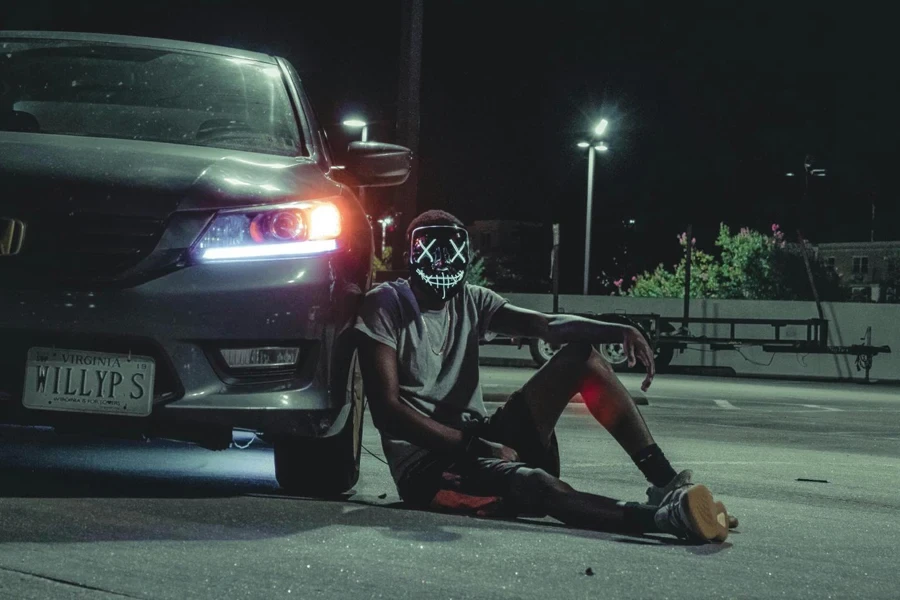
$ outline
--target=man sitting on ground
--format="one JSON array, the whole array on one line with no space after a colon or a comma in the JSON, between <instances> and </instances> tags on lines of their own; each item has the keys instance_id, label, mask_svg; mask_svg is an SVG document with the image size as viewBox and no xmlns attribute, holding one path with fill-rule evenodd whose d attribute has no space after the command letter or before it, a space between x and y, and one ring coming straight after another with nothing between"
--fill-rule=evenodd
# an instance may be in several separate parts
<instances>
[{"instance_id":1,"label":"man sitting on ground","mask_svg":"<svg viewBox=\"0 0 900 600\"><path fill-rule=\"evenodd\" d=\"M648 368L642 389L647 390L655 374L652 350L640 332L632 327L565 315L549 315L516 307L492 291L465 283L470 258L468 235L460 219L442 211L427 211L413 220L408 229L410 279L381 284L366 294L355 329L364 334L359 353L365 391L400 498L414 506L440 508L449 494L499 498L515 514L549 515L573 527L631 533L665 533L700 542L724 541L728 534L728 514L704 485L691 485L691 471L676 473L652 437L636 405L607 362L592 348L595 343L622 343L632 365L638 360ZM592 416L612 434L650 483L647 503L624 502L574 489L560 479L560 461L554 427L572 397L580 393ZM486 415L479 378L479 341L489 330L518 337L537 338L564 346L492 415Z\"/></svg>"}]
</instances>

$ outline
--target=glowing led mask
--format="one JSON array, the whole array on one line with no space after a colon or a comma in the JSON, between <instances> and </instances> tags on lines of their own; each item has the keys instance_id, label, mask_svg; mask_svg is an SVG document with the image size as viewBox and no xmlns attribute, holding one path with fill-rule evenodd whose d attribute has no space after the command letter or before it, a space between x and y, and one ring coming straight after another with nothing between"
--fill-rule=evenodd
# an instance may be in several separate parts
<instances>
[{"instance_id":1,"label":"glowing led mask","mask_svg":"<svg viewBox=\"0 0 900 600\"><path fill-rule=\"evenodd\" d=\"M409 266L411 278L418 281L422 287L439 300L448 300L461 291L464 285L469 264L469 242L467 230L456 226L439 225L419 227L413 230L410 241Z\"/></svg>"}]
</instances>

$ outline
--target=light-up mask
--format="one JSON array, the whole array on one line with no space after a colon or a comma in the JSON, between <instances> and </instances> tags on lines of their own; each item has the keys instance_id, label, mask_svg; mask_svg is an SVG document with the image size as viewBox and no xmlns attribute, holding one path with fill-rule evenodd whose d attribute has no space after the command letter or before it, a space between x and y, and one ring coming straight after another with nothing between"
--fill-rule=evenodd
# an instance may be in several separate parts
<instances>
[{"instance_id":1,"label":"light-up mask","mask_svg":"<svg viewBox=\"0 0 900 600\"><path fill-rule=\"evenodd\" d=\"M437 299L443 301L451 298L463 289L469 264L469 240L467 231L463 228L450 225L421 226L413 230L410 239L409 264L410 276Z\"/></svg>"}]
</instances>

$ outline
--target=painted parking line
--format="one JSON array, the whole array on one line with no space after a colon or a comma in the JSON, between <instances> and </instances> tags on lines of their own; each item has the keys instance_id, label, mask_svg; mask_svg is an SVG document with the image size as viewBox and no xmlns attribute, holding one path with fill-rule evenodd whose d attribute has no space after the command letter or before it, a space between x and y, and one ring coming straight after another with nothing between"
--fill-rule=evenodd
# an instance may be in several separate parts
<instances>
[{"instance_id":1,"label":"painted parking line","mask_svg":"<svg viewBox=\"0 0 900 600\"><path fill-rule=\"evenodd\" d=\"M711 402L715 404L717 408L724 410L738 410L769 414L781 413L786 414L813 414L819 412L894 412L881 409L875 411L871 409L847 408L839 408L821 405L784 402L739 401L737 406L728 400L716 399L701 399L697 398L691 399L675 396L655 395L649 397L651 407L673 409L693 409L700 408L706 403ZM653 400L667 400L664 402L653 403ZM673 399L677 402L667 402Z\"/></svg>"},{"instance_id":2,"label":"painted parking line","mask_svg":"<svg viewBox=\"0 0 900 600\"><path fill-rule=\"evenodd\" d=\"M726 400L714 400L714 403L721 408L725 409L734 410L740 410L730 402Z\"/></svg>"}]
</instances>

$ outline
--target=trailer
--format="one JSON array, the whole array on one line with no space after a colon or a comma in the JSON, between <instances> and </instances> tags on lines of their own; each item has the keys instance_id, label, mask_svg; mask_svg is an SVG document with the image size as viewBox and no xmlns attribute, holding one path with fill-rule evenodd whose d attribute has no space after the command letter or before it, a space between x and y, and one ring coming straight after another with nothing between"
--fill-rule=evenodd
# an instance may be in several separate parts
<instances>
[{"instance_id":1,"label":"trailer","mask_svg":"<svg viewBox=\"0 0 900 600\"><path fill-rule=\"evenodd\" d=\"M865 382L870 382L870 373L875 355L892 352L888 345L876 346L871 345L872 327L867 328L859 343L846 346L829 346L828 326L810 268L806 243L798 230L807 273L819 317L810 319L711 318L690 316L690 279L692 246L687 244L683 312L681 316L670 317L652 313L574 313L580 316L596 320L631 325L640 331L654 352L656 367L662 372L670 364L676 352L683 352L690 347L712 351L740 351L745 347L761 347L765 352L775 353L854 355L856 370L865 372ZM484 343L528 345L534 362L540 367L560 349L540 339L523 339L495 336ZM596 344L597 351L618 371L628 370L627 359L621 343ZM551 260L551 279L553 283L553 313L559 313L559 282L558 261L559 227L554 224ZM703 326L704 333L697 335L691 326ZM705 333L706 328L714 329L714 334ZM687 238L692 238L689 224ZM643 368L639 364L634 369Z\"/></svg>"},{"instance_id":2,"label":"trailer","mask_svg":"<svg viewBox=\"0 0 900 600\"><path fill-rule=\"evenodd\" d=\"M681 353L690 348L714 351L739 351L747 347L761 347L765 352L774 353L854 355L857 371L864 371L866 381L870 381L870 373L875 355L892 352L888 345L875 346L871 345L871 327L867 328L858 345L833 346L828 344L828 320L819 318L801 319L787 319L679 317L667 317L653 313L578 313L579 316L600 321L631 325L641 332L654 352L657 369L663 372L677 352ZM522 339L498 337L488 343L528 346L535 364L539 366L546 362L559 348L538 339ZM620 343L596 344L597 351L618 371L628 370L627 357ZM694 334L691 325L714 329L714 333ZM642 369L640 364L633 369Z\"/></svg>"}]
</instances>

